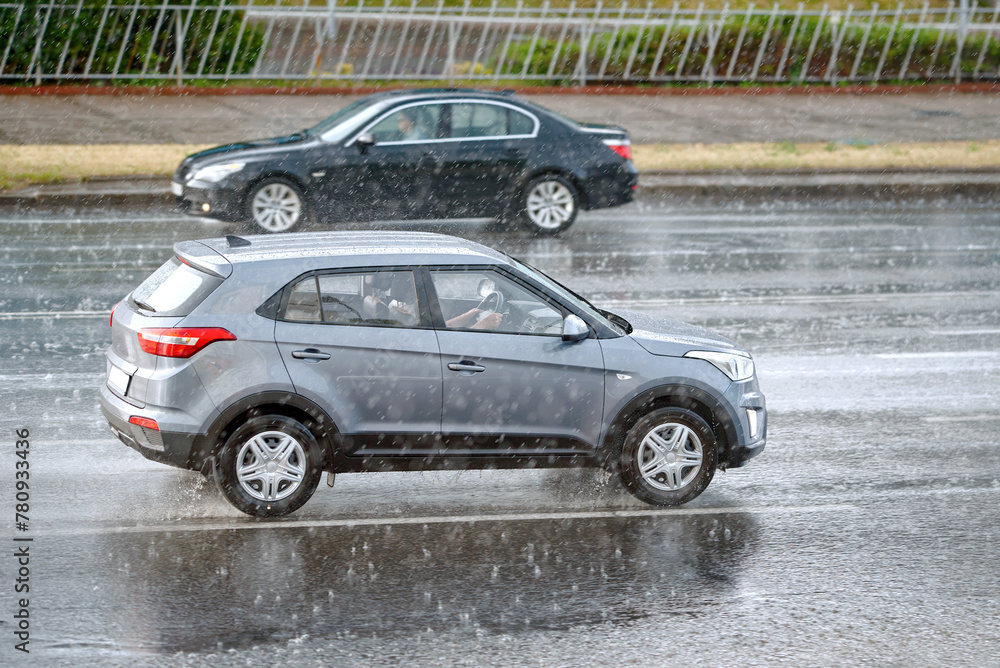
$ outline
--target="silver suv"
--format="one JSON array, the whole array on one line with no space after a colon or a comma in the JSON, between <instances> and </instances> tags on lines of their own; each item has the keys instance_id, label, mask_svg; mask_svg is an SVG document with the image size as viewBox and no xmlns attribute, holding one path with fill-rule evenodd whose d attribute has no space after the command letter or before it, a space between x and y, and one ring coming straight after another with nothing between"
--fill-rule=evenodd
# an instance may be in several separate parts
<instances>
[{"instance_id":1,"label":"silver suv","mask_svg":"<svg viewBox=\"0 0 1000 668\"><path fill-rule=\"evenodd\" d=\"M149 459L210 474L233 505L252 516L280 516L296 510L312 496L323 473L366 471L597 466L618 471L627 490L648 504L683 504L702 493L718 468L739 467L765 447L766 411L750 355L731 341L697 327L638 314L603 311L534 268L484 246L452 237L427 233L339 232L252 237L229 237L177 243L174 256L115 307L101 407L117 437Z\"/></svg>"}]
</instances>

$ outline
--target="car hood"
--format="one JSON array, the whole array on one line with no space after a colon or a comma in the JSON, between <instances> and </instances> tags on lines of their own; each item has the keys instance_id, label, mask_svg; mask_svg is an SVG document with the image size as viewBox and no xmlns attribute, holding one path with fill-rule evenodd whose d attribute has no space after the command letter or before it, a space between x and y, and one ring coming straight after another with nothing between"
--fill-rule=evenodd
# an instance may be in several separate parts
<instances>
[{"instance_id":1,"label":"car hood","mask_svg":"<svg viewBox=\"0 0 1000 668\"><path fill-rule=\"evenodd\" d=\"M273 147L303 142L310 137L305 133L300 132L278 137L224 145L207 149L190 155L184 161L189 164L196 161L201 161L207 158L223 157L224 154L238 153L245 150Z\"/></svg>"},{"instance_id":2,"label":"car hood","mask_svg":"<svg viewBox=\"0 0 1000 668\"><path fill-rule=\"evenodd\" d=\"M675 320L658 317L639 312L623 310L615 310L611 312L624 318L632 325L633 329L629 336L650 353L656 355L679 357L693 350L719 351L732 353L747 354L745 350L731 340L705 328Z\"/></svg>"}]
</instances>

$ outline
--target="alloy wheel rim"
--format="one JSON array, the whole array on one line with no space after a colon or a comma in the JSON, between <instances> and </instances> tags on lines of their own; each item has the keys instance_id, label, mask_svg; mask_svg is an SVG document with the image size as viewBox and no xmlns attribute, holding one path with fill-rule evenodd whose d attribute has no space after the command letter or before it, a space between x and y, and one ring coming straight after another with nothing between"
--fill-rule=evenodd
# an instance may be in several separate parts
<instances>
[{"instance_id":1,"label":"alloy wheel rim","mask_svg":"<svg viewBox=\"0 0 1000 668\"><path fill-rule=\"evenodd\" d=\"M243 490L253 498L263 501L278 501L291 495L298 489L305 477L305 453L301 444L291 436L281 431L266 431L258 434L249 439L240 449L236 462L236 473L238 481Z\"/></svg>"},{"instance_id":2,"label":"alloy wheel rim","mask_svg":"<svg viewBox=\"0 0 1000 668\"><path fill-rule=\"evenodd\" d=\"M527 212L531 222L540 228L549 230L558 228L565 224L573 215L575 208L575 202L571 191L566 185L558 181L543 181L532 188L527 199Z\"/></svg>"},{"instance_id":3,"label":"alloy wheel rim","mask_svg":"<svg viewBox=\"0 0 1000 668\"><path fill-rule=\"evenodd\" d=\"M676 423L666 423L651 429L643 439L638 449L637 458L640 473L644 481L652 487L662 491L677 491L689 485L698 475L704 458L702 441L695 432L684 424Z\"/></svg>"},{"instance_id":4,"label":"alloy wheel rim","mask_svg":"<svg viewBox=\"0 0 1000 668\"><path fill-rule=\"evenodd\" d=\"M253 199L252 205L255 222L261 227L271 232L280 232L292 228L298 221L302 212L302 202L297 192L288 185L281 183L271 183L258 190Z\"/></svg>"}]
</instances>

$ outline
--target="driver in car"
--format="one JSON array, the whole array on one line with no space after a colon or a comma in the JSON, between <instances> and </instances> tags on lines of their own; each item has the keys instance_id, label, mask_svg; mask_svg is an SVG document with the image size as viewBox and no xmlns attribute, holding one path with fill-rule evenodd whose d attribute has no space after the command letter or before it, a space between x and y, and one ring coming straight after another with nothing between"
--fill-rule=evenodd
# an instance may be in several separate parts
<instances>
[{"instance_id":1,"label":"driver in car","mask_svg":"<svg viewBox=\"0 0 1000 668\"><path fill-rule=\"evenodd\" d=\"M446 321L447 328L466 328L484 330L489 330L496 329L501 323L503 315L494 311L487 311L477 308L473 308L463 314L454 317ZM480 313L487 313L482 319L476 320Z\"/></svg>"},{"instance_id":2,"label":"driver in car","mask_svg":"<svg viewBox=\"0 0 1000 668\"><path fill-rule=\"evenodd\" d=\"M401 139L411 141L427 139L427 133L418 124L417 111L408 109L402 111L398 117L397 124L401 137Z\"/></svg>"}]
</instances>

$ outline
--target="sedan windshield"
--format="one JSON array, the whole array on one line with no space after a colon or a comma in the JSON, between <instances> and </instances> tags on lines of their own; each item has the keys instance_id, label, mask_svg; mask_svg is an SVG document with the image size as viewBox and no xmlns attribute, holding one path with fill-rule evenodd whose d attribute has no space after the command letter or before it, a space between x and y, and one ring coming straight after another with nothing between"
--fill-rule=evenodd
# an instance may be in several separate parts
<instances>
[{"instance_id":1,"label":"sedan windshield","mask_svg":"<svg viewBox=\"0 0 1000 668\"><path fill-rule=\"evenodd\" d=\"M625 320L597 308L584 298L571 290L562 285L542 272L514 258L509 258L517 267L543 285L552 293L556 294L562 299L573 304L599 322L621 335L629 334L631 327Z\"/></svg>"},{"instance_id":2,"label":"sedan windshield","mask_svg":"<svg viewBox=\"0 0 1000 668\"><path fill-rule=\"evenodd\" d=\"M324 141L332 143L341 141L393 103L389 100L380 100L362 99L344 108L306 131L308 136L320 136Z\"/></svg>"}]
</instances>

